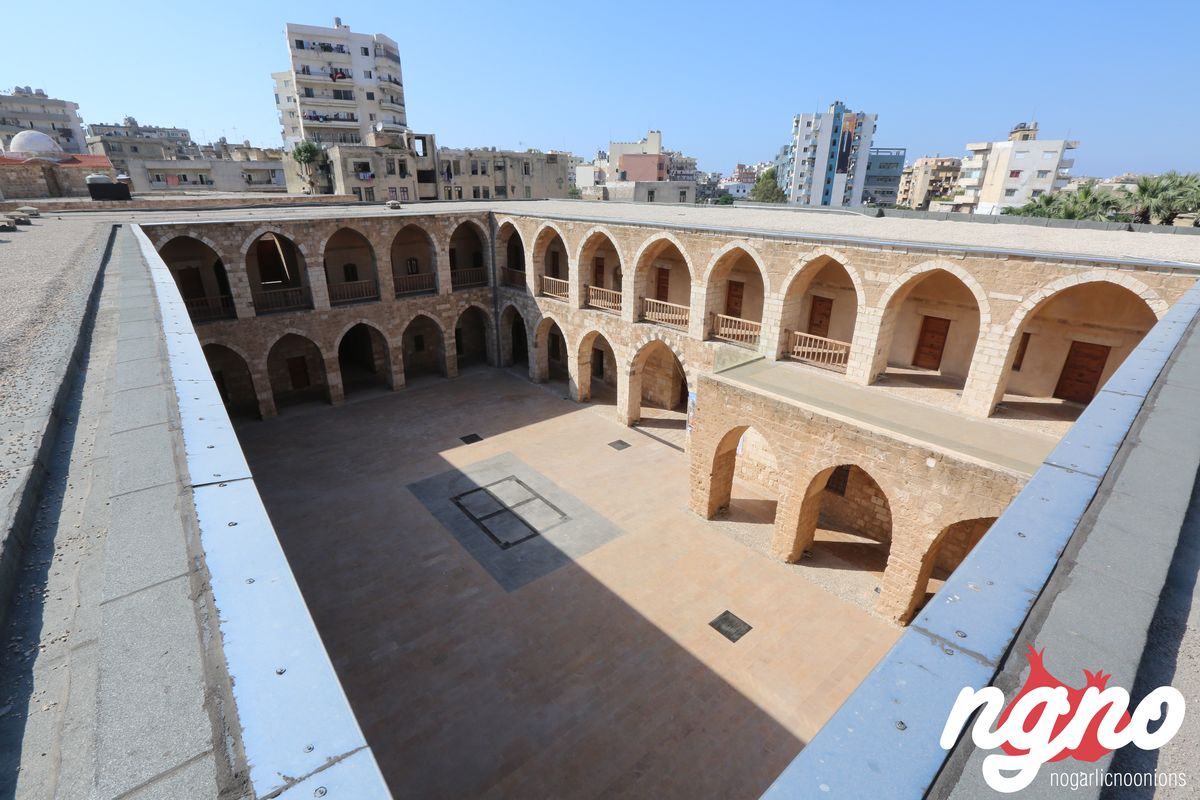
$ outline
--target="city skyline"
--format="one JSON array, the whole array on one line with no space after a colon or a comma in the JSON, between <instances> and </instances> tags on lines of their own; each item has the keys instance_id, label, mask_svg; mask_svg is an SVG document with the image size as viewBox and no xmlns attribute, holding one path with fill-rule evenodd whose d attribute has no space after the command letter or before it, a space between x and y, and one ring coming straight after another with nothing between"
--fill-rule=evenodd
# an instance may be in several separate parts
<instances>
[{"instance_id":1,"label":"city skyline","mask_svg":"<svg viewBox=\"0 0 1200 800\"><path fill-rule=\"evenodd\" d=\"M647 8L617 3L599 24L579 10L540 3L519 4L503 17L481 16L489 7L471 5L451 38L435 34L447 24L432 6L395 10L299 2L284 9L216 4L202 19L157 6L138 21L138 40L175 38L183 25L188 35L148 69L145 50L129 40L121 19L65 17L58 25L58 41L79 48L89 41L129 42L96 49L107 69L79 71L77 62L43 46L32 19L14 22L9 80L79 104L84 123L115 122L129 114L144 124L187 126L198 141L248 139L261 147L281 144L270 75L288 63L280 32L288 22L329 26L335 13L355 32L385 34L400 43L410 127L437 134L439 145L568 150L588 158L611 141L637 140L651 129L663 131L664 146L696 156L702 169L727 173L735 164L771 160L786 140L794 114L817 111L840 99L851 109L879 114L874 146L907 148L909 161L924 155L961 156L968 142L1001 139L1016 122L1037 120L1043 137L1079 139L1074 174L1104 176L1127 172L1194 171L1200 164L1182 132L1200 127L1200 110L1175 102L1170 74L1185 75L1186 29L1148 20L1079 13L1083 6L1010 6L1005 20L943 4L923 4L906 19L891 18L888 6L868 5L851 50L844 36L796 39L772 47L792 10L775 3L758 4L744 19L731 21L674 2ZM1118 30L1125 37L1156 42L1134 69L1075 70ZM815 6L795 21L804 30L844 30L835 10ZM1036 15L1048 48L1032 54L1024 14ZM1171 125L1136 125L1170 108ZM220 62L203 55L207 43L220 41Z\"/></svg>"}]
</instances>

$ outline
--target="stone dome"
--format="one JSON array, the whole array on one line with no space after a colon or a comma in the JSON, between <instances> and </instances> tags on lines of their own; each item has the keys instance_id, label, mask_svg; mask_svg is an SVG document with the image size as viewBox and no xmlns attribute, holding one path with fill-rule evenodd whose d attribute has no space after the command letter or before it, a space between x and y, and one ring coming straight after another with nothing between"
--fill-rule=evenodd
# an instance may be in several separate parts
<instances>
[{"instance_id":1,"label":"stone dome","mask_svg":"<svg viewBox=\"0 0 1200 800\"><path fill-rule=\"evenodd\" d=\"M9 152L13 154L36 155L55 155L63 153L62 148L49 136L42 132L34 130L25 130L16 134L9 143Z\"/></svg>"}]
</instances>

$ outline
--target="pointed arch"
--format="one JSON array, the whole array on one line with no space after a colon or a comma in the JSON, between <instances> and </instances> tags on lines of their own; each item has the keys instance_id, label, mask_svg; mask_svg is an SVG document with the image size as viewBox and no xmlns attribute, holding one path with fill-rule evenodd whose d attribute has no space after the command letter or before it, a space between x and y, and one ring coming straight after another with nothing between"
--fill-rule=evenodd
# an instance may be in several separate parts
<instances>
[{"instance_id":1,"label":"pointed arch","mask_svg":"<svg viewBox=\"0 0 1200 800\"><path fill-rule=\"evenodd\" d=\"M713 254L704 271L702 282L707 286L711 280L714 271L722 260L735 251L740 251L750 258L758 269L762 282L764 294L770 294L772 290L769 273L764 260L761 255L749 240L739 239L727 243Z\"/></svg>"}]
</instances>

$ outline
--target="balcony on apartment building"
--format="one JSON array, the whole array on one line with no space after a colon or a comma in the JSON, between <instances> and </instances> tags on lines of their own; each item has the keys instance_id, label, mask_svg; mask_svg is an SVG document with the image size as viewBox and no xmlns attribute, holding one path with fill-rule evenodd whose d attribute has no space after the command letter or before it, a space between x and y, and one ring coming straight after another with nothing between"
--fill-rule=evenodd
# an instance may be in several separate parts
<instances>
[{"instance_id":1,"label":"balcony on apartment building","mask_svg":"<svg viewBox=\"0 0 1200 800\"><path fill-rule=\"evenodd\" d=\"M359 120L357 114L349 112L335 112L329 113L309 112L305 112L300 116L305 122L344 127L357 127Z\"/></svg>"},{"instance_id":2,"label":"balcony on apartment building","mask_svg":"<svg viewBox=\"0 0 1200 800\"><path fill-rule=\"evenodd\" d=\"M322 82L327 81L337 82L342 81L352 81L354 76L353 71L348 68L306 65L300 65L295 71L297 80L318 81Z\"/></svg>"},{"instance_id":3,"label":"balcony on apartment building","mask_svg":"<svg viewBox=\"0 0 1200 800\"><path fill-rule=\"evenodd\" d=\"M398 65L401 63L399 54L391 49L383 46L376 45L374 49L374 56L378 59L383 59L393 61Z\"/></svg>"}]
</instances>

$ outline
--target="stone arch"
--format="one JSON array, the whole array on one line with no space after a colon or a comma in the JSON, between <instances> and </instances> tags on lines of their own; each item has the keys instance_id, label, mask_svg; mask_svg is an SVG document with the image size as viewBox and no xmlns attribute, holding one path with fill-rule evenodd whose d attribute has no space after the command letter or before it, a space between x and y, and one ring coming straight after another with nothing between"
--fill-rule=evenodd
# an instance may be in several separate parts
<instances>
[{"instance_id":1,"label":"stone arch","mask_svg":"<svg viewBox=\"0 0 1200 800\"><path fill-rule=\"evenodd\" d=\"M326 366L329 360L317 341L300 331L289 329L281 333L266 350L265 366L276 408L324 398L330 402L334 402L334 391Z\"/></svg>"},{"instance_id":2,"label":"stone arch","mask_svg":"<svg viewBox=\"0 0 1200 800\"><path fill-rule=\"evenodd\" d=\"M580 336L575 348L574 397L578 402L603 401L615 403L621 388L621 376L623 372L627 374L627 369L623 369L620 355L612 342L616 340L604 327L591 327Z\"/></svg>"},{"instance_id":3,"label":"stone arch","mask_svg":"<svg viewBox=\"0 0 1200 800\"><path fill-rule=\"evenodd\" d=\"M696 278L696 272L689 253L680 240L669 232L660 232L650 236L639 248L633 262L633 280L624 280L623 306L632 309L635 318L641 313L644 317L642 298L657 300L657 286L651 279L651 265L659 256L672 250L678 253L680 264L668 262L669 281L665 301L677 306L685 306L688 311L685 319L663 318L650 314L647 319L685 329L690 325L692 291Z\"/></svg>"},{"instance_id":4,"label":"stone arch","mask_svg":"<svg viewBox=\"0 0 1200 800\"><path fill-rule=\"evenodd\" d=\"M500 347L499 358L501 366L512 366L516 364L525 364L530 367L537 361L530 358L530 344L532 336L525 316L514 303L508 303L501 312L500 321Z\"/></svg>"},{"instance_id":5,"label":"stone arch","mask_svg":"<svg viewBox=\"0 0 1200 800\"><path fill-rule=\"evenodd\" d=\"M426 228L415 222L409 222L403 226L392 236L388 246L388 253L396 296L428 292L436 292L438 288L438 249L436 239Z\"/></svg>"},{"instance_id":6,"label":"stone arch","mask_svg":"<svg viewBox=\"0 0 1200 800\"><path fill-rule=\"evenodd\" d=\"M849 567L877 572L881 579L887 565L893 534L891 499L880 480L858 464L847 462L831 464L827 462L802 487L798 501L798 514L794 522L787 519L777 532L773 547L777 555L790 562L798 561L807 550L815 559L845 568ZM817 542L818 527L827 534Z\"/></svg>"},{"instance_id":7,"label":"stone arch","mask_svg":"<svg viewBox=\"0 0 1200 800\"><path fill-rule=\"evenodd\" d=\"M237 317L227 264L216 246L208 237L185 234L177 234L163 238L156 251L167 266L192 321L199 322Z\"/></svg>"},{"instance_id":8,"label":"stone arch","mask_svg":"<svg viewBox=\"0 0 1200 800\"><path fill-rule=\"evenodd\" d=\"M626 402L621 418L628 426L642 421L643 405L663 410L645 423L653 427L686 430L690 383L684 355L681 349L666 336L653 335L644 338L636 345L637 349L629 362L627 379Z\"/></svg>"},{"instance_id":9,"label":"stone arch","mask_svg":"<svg viewBox=\"0 0 1200 800\"><path fill-rule=\"evenodd\" d=\"M409 317L400 328L402 332L400 339L406 383L415 377L423 375L439 375L447 378L450 373L446 350L447 336L443 325L435 316L424 313L416 313Z\"/></svg>"},{"instance_id":10,"label":"stone arch","mask_svg":"<svg viewBox=\"0 0 1200 800\"><path fill-rule=\"evenodd\" d=\"M620 314L622 308L622 293L625 280L624 272L626 260L617 240L609 230L602 226L593 226L581 237L575 258L574 286L581 306L601 309ZM609 251L613 254L612 260L606 257ZM592 292L593 288L600 291Z\"/></svg>"},{"instance_id":11,"label":"stone arch","mask_svg":"<svg viewBox=\"0 0 1200 800\"><path fill-rule=\"evenodd\" d=\"M250 366L252 362L241 349L234 345L221 342L209 342L202 345L204 355L220 395L230 416L244 416L261 417L262 413L259 404L259 391L254 379L254 373Z\"/></svg>"},{"instance_id":12,"label":"stone arch","mask_svg":"<svg viewBox=\"0 0 1200 800\"><path fill-rule=\"evenodd\" d=\"M502 219L497 218L496 251L497 256L499 281L501 285L505 285L517 288L525 288L527 281L526 270L527 272L528 249L525 244L524 237L515 221L506 218Z\"/></svg>"},{"instance_id":13,"label":"stone arch","mask_svg":"<svg viewBox=\"0 0 1200 800\"><path fill-rule=\"evenodd\" d=\"M794 265L781 285L780 337L776 354L845 373L860 321L865 318L866 292L861 275L842 251L827 247L817 247ZM834 344L819 341L830 340Z\"/></svg>"},{"instance_id":14,"label":"stone arch","mask_svg":"<svg viewBox=\"0 0 1200 800\"><path fill-rule=\"evenodd\" d=\"M1012 338L1035 309L1053 296L1066 289L1088 283L1110 283L1126 289L1141 298L1159 319L1163 318L1169 309L1169 305L1156 291L1140 281L1119 272L1111 271L1092 270L1081 274L1060 278L1038 289L1020 303L1005 327L1006 338Z\"/></svg>"},{"instance_id":15,"label":"stone arch","mask_svg":"<svg viewBox=\"0 0 1200 800\"><path fill-rule=\"evenodd\" d=\"M713 254L704 270L702 281L706 287L711 280L713 273L721 261L734 251L740 251L749 257L758 269L762 281L764 294L771 294L771 289L769 272L761 255L749 240L739 239L727 243Z\"/></svg>"},{"instance_id":16,"label":"stone arch","mask_svg":"<svg viewBox=\"0 0 1200 800\"><path fill-rule=\"evenodd\" d=\"M446 249L449 268L452 273L470 270L482 270L486 273L488 265L487 255L489 236L479 223L472 219L464 219L456 224L451 230L446 242Z\"/></svg>"},{"instance_id":17,"label":"stone arch","mask_svg":"<svg viewBox=\"0 0 1200 800\"><path fill-rule=\"evenodd\" d=\"M343 224L322 240L318 252L318 259L323 267L331 305L338 305L379 299L378 278L378 258L370 239L359 230Z\"/></svg>"},{"instance_id":18,"label":"stone arch","mask_svg":"<svg viewBox=\"0 0 1200 800\"><path fill-rule=\"evenodd\" d=\"M344 391L348 393L372 385L380 385L396 389L396 379L392 369L392 359L393 343L389 341L386 333L375 324L365 319L360 319L346 325L334 340L333 349L336 353Z\"/></svg>"},{"instance_id":19,"label":"stone arch","mask_svg":"<svg viewBox=\"0 0 1200 800\"><path fill-rule=\"evenodd\" d=\"M890 363L927 370L932 374L932 378L912 377L919 384L945 389L960 389L965 386L975 365L975 354L990 324L990 307L985 290L974 276L959 265L943 260L930 260L914 266L895 278L881 296L878 306L879 326L874 357L869 377L873 380L884 373ZM936 295L923 299L913 293L919 290L931 292Z\"/></svg>"},{"instance_id":20,"label":"stone arch","mask_svg":"<svg viewBox=\"0 0 1200 800\"><path fill-rule=\"evenodd\" d=\"M562 247L561 252L564 262L560 265L560 277L566 279L570 275L571 259L571 252L568 246L568 237L560 227L552 221L543 221L534 234L532 251L528 255L533 269L530 274L544 275L546 265L542 263L544 257L556 236Z\"/></svg>"},{"instance_id":21,"label":"stone arch","mask_svg":"<svg viewBox=\"0 0 1200 800\"><path fill-rule=\"evenodd\" d=\"M711 453L699 456L711 465L707 474L701 477L703 484L699 506L692 506L710 520L725 514L733 515L733 485L735 476L739 471L739 458L746 442L751 440L766 452L764 460L778 465L778 451L771 438L762 431L749 424L733 426L716 441ZM741 503L747 506L745 516L754 521L773 524L775 520L775 502L752 499Z\"/></svg>"},{"instance_id":22,"label":"stone arch","mask_svg":"<svg viewBox=\"0 0 1200 800\"><path fill-rule=\"evenodd\" d=\"M277 229L265 226L243 244L242 253L255 307L256 314L291 311L313 307L307 264L307 253L305 247ZM274 246L262 241L265 236L270 236Z\"/></svg>"},{"instance_id":23,"label":"stone arch","mask_svg":"<svg viewBox=\"0 0 1200 800\"><path fill-rule=\"evenodd\" d=\"M543 313L534 328L531 348L532 360L530 366L532 379L539 383L554 379L571 379L572 361L570 355L570 344L564 323L556 315ZM555 328L558 332L557 340L552 334Z\"/></svg>"},{"instance_id":24,"label":"stone arch","mask_svg":"<svg viewBox=\"0 0 1200 800\"><path fill-rule=\"evenodd\" d=\"M454 329L455 351L457 363L461 366L477 363L497 364L496 345L494 338L494 328L491 313L483 304L472 302L461 308L456 319ZM476 324L463 324L470 321L470 316L474 316Z\"/></svg>"},{"instance_id":25,"label":"stone arch","mask_svg":"<svg viewBox=\"0 0 1200 800\"><path fill-rule=\"evenodd\" d=\"M243 259L247 256L252 245L265 233L271 233L289 240L306 260L310 257L305 241L298 241L296 236L283 230L280 226L272 225L264 225L257 228L245 238L239 248L239 254Z\"/></svg>"},{"instance_id":26,"label":"stone arch","mask_svg":"<svg viewBox=\"0 0 1200 800\"><path fill-rule=\"evenodd\" d=\"M761 331L770 288L770 279L761 257L747 241L739 240L727 244L715 253L705 270L703 281L705 334L756 349L761 341Z\"/></svg>"}]
</instances>

